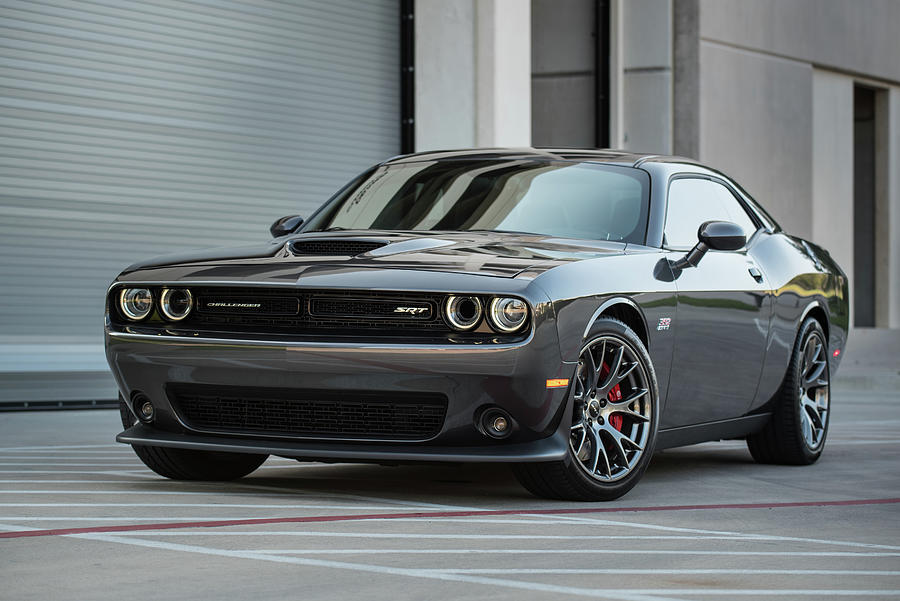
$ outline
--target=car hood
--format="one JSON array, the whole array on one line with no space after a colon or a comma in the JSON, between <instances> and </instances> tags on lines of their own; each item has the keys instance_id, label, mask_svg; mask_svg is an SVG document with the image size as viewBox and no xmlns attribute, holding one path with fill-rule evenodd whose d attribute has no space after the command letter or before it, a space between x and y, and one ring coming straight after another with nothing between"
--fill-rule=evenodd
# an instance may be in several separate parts
<instances>
[{"instance_id":1,"label":"car hood","mask_svg":"<svg viewBox=\"0 0 900 601\"><path fill-rule=\"evenodd\" d=\"M134 264L123 272L121 279L138 279L136 272L167 271L167 278L215 280L253 279L303 279L310 276L339 271L402 270L441 272L511 278L532 278L555 266L569 262L625 254L627 247L626 243L556 238L531 234L498 232L395 232L366 230L361 231L319 232L283 237L261 245L215 249L163 256ZM331 256L304 254L292 250L295 243L315 242L322 245L367 242L381 244L378 248L352 256Z\"/></svg>"}]
</instances>

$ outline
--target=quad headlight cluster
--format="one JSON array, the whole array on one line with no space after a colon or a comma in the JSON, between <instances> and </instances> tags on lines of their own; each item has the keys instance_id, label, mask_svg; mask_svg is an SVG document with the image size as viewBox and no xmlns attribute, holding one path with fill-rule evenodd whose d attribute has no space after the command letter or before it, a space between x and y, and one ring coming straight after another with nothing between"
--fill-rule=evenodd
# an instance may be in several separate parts
<instances>
[{"instance_id":1,"label":"quad headlight cluster","mask_svg":"<svg viewBox=\"0 0 900 601\"><path fill-rule=\"evenodd\" d=\"M477 328L486 314L488 324L494 331L504 334L516 333L522 330L528 321L529 311L527 304L521 299L510 297L496 297L489 300L485 310L485 303L477 296L453 296L447 298L444 305L444 317L448 325L455 330L463 332L473 330Z\"/></svg>"},{"instance_id":2,"label":"quad headlight cluster","mask_svg":"<svg viewBox=\"0 0 900 601\"><path fill-rule=\"evenodd\" d=\"M153 291L147 288L123 288L118 295L119 310L123 316L132 321L141 321L150 315L157 300ZM193 308L194 303L192 294L188 289L180 288L164 288L159 294L158 304L160 312L164 318L170 321L180 321L187 317Z\"/></svg>"}]
</instances>

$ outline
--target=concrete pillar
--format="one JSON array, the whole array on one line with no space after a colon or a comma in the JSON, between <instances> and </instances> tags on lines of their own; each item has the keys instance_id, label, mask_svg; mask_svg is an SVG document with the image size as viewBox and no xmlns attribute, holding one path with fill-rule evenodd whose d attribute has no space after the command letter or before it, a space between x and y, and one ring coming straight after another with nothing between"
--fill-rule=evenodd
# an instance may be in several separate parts
<instances>
[{"instance_id":1,"label":"concrete pillar","mask_svg":"<svg viewBox=\"0 0 900 601\"><path fill-rule=\"evenodd\" d=\"M475 145L475 33L474 29L475 9L474 0L417 0L415 7L415 138L417 151L471 147Z\"/></svg>"},{"instance_id":2,"label":"concrete pillar","mask_svg":"<svg viewBox=\"0 0 900 601\"><path fill-rule=\"evenodd\" d=\"M531 140L531 0L476 0L476 47L475 65L476 73L476 145L481 147L504 146L530 146Z\"/></svg>"},{"instance_id":3,"label":"concrete pillar","mask_svg":"<svg viewBox=\"0 0 900 601\"><path fill-rule=\"evenodd\" d=\"M530 146L531 139L531 0L416 0L416 147L417 151L478 146Z\"/></svg>"},{"instance_id":4,"label":"concrete pillar","mask_svg":"<svg viewBox=\"0 0 900 601\"><path fill-rule=\"evenodd\" d=\"M900 328L900 87L894 86L886 92L888 108L886 118L886 128L888 132L887 155L884 161L887 171L887 181L886 204L888 212L884 219L890 224L886 244L888 258L887 273L888 280L885 297L888 306L882 309L887 322L882 324L892 328ZM879 309L876 305L876 316Z\"/></svg>"},{"instance_id":5,"label":"concrete pillar","mask_svg":"<svg viewBox=\"0 0 900 601\"><path fill-rule=\"evenodd\" d=\"M620 56L622 93L621 100L622 122L621 129L622 147L633 151L667 154L672 153L672 109L673 23L672 0L627 0L619 3L621 34Z\"/></svg>"},{"instance_id":6,"label":"concrete pillar","mask_svg":"<svg viewBox=\"0 0 900 601\"><path fill-rule=\"evenodd\" d=\"M853 231L854 203L853 174L854 109L853 78L829 71L813 70L812 113L812 233L811 240L827 249L853 282Z\"/></svg>"}]
</instances>

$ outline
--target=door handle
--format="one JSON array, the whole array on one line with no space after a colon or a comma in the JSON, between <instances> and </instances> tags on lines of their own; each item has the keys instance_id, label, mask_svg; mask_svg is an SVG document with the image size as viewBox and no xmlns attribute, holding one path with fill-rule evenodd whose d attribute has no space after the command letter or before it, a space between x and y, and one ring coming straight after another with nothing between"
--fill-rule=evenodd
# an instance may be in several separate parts
<instances>
[{"instance_id":1,"label":"door handle","mask_svg":"<svg viewBox=\"0 0 900 601\"><path fill-rule=\"evenodd\" d=\"M756 265L752 265L748 267L748 271L753 278L759 283L761 283L763 279L762 273Z\"/></svg>"}]
</instances>

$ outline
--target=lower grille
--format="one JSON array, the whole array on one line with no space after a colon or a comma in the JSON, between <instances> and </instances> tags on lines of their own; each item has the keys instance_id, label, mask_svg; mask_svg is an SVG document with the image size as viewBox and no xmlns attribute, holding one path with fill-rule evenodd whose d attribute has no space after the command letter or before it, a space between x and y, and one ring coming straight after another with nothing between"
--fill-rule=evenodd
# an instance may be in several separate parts
<instances>
[{"instance_id":1,"label":"lower grille","mask_svg":"<svg viewBox=\"0 0 900 601\"><path fill-rule=\"evenodd\" d=\"M374 395L369 392L343 392L338 395L333 392L291 391L210 391L206 389L201 392L175 389L169 393L174 407L188 427L199 430L279 436L316 437L330 437L350 439L423 440L435 437L443 426L447 408L446 398L440 395Z\"/></svg>"}]
</instances>

